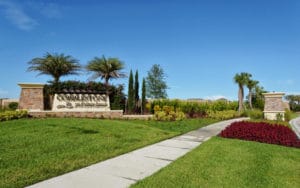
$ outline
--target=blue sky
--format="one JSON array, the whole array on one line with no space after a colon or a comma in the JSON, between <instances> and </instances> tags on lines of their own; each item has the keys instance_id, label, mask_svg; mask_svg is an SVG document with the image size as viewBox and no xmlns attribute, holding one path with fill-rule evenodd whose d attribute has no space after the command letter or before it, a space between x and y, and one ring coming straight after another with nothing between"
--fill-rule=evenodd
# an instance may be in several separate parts
<instances>
[{"instance_id":1,"label":"blue sky","mask_svg":"<svg viewBox=\"0 0 300 188\"><path fill-rule=\"evenodd\" d=\"M279 91L300 94L300 78L299 74L300 66L300 0L294 0L187 0L158 0L146 1L140 0L96 1L62 1L34 1L0 0L0 56L1 60L0 87L0 98L6 97L13 98L19 97L20 90L16 83L24 82L45 83L52 78L48 76L38 76L33 72L25 72L28 66L27 62L36 57L41 57L47 52L71 55L83 65L96 56L118 57L125 62L125 72L138 69L140 77L145 77L153 64L160 64L167 74L168 94L170 98L216 98L222 96L231 99L237 99L237 85L233 83L233 76L239 72L249 72L267 91ZM62 81L72 79L86 81L89 75L85 73L79 76L62 77ZM127 85L128 79L113 80L113 84L123 84Z\"/></svg>"}]
</instances>

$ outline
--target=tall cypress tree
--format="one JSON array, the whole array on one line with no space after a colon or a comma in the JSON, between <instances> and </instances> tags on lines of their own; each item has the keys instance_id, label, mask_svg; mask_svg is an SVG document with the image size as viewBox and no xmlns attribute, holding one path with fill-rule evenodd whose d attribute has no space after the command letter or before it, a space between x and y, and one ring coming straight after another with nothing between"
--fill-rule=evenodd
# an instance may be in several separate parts
<instances>
[{"instance_id":1,"label":"tall cypress tree","mask_svg":"<svg viewBox=\"0 0 300 188\"><path fill-rule=\"evenodd\" d=\"M142 86L142 99L140 100L142 100L141 104L142 102L141 107L141 113L144 114L145 113L146 101L146 85L145 80L143 77Z\"/></svg>"},{"instance_id":2,"label":"tall cypress tree","mask_svg":"<svg viewBox=\"0 0 300 188\"><path fill-rule=\"evenodd\" d=\"M133 82L134 84L132 69L130 72L128 87L128 98L127 105L128 113L132 113L134 109L134 93Z\"/></svg>"},{"instance_id":3,"label":"tall cypress tree","mask_svg":"<svg viewBox=\"0 0 300 188\"><path fill-rule=\"evenodd\" d=\"M138 70L136 70L134 82L134 100L135 112L138 113L139 111L139 83L138 74Z\"/></svg>"}]
</instances>

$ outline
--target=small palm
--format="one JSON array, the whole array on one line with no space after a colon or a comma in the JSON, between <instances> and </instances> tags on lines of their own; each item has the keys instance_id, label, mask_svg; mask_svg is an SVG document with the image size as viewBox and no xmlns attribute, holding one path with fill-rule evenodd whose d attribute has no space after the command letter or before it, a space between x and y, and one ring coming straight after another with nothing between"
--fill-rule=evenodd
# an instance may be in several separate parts
<instances>
[{"instance_id":1,"label":"small palm","mask_svg":"<svg viewBox=\"0 0 300 188\"><path fill-rule=\"evenodd\" d=\"M120 72L123 68L124 70L124 65L122 61L121 61L117 58L105 58L104 56L101 58L95 57L94 59L90 61L86 67L86 68L88 71L93 72L93 74L90 79L94 80L98 78L104 79L106 87L108 88L109 82L110 79L114 79L119 78L126 77L126 75L124 73Z\"/></svg>"},{"instance_id":2,"label":"small palm","mask_svg":"<svg viewBox=\"0 0 300 188\"><path fill-rule=\"evenodd\" d=\"M37 75L43 75L41 74L49 75L53 77L55 83L59 82L60 77L70 75L78 74L81 68L81 67L77 60L72 57L68 55L66 56L63 54L52 54L48 53L41 58L35 58L33 59L29 62L27 63L31 66L28 67L28 71L32 71L41 72Z\"/></svg>"}]
</instances>

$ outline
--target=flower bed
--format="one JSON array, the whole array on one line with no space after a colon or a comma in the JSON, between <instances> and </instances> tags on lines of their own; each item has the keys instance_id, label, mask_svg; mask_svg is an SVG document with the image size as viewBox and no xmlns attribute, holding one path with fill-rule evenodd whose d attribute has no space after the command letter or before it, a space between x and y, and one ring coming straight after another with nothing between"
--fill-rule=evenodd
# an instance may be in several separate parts
<instances>
[{"instance_id":1,"label":"flower bed","mask_svg":"<svg viewBox=\"0 0 300 188\"><path fill-rule=\"evenodd\" d=\"M251 122L244 121L240 122L235 122L231 124L231 125L221 132L219 136L226 138L235 138L243 140L255 141L260 142L272 144L282 145L291 147L295 147L300 148L300 141L297 137L296 135L289 127L277 124L271 124L264 122Z\"/></svg>"}]
</instances>

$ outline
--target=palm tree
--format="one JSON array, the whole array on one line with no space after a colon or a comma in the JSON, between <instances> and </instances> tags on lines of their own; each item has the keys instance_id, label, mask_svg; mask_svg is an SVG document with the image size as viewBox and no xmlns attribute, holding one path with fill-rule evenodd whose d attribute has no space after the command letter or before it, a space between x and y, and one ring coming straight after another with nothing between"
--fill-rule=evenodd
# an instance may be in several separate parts
<instances>
[{"instance_id":1,"label":"palm tree","mask_svg":"<svg viewBox=\"0 0 300 188\"><path fill-rule=\"evenodd\" d=\"M66 56L63 54L59 54L53 53L55 54L45 53L47 54L40 58L35 58L31 60L31 61L27 63L30 65L27 70L28 71L34 71L41 72L37 75L41 75L44 74L52 76L54 79L54 83L58 83L60 78L60 77L68 75L76 74L80 71L81 67L77 60L73 58L74 57L68 55Z\"/></svg>"},{"instance_id":2,"label":"palm tree","mask_svg":"<svg viewBox=\"0 0 300 188\"><path fill-rule=\"evenodd\" d=\"M124 65L122 61L121 61L117 58L105 58L105 56L102 56L102 58L95 57L95 58L88 62L88 64L86 67L87 70L95 73L89 78L94 80L100 77L102 79L104 79L106 88L106 93L108 97L109 93L109 80L112 79L125 77L127 76L123 73L119 71L124 68Z\"/></svg>"},{"instance_id":3,"label":"palm tree","mask_svg":"<svg viewBox=\"0 0 300 188\"><path fill-rule=\"evenodd\" d=\"M241 72L243 73L237 74L235 75L234 78L235 83L237 83L239 87L238 96L239 103L239 107L238 111L241 112L243 109L244 90L244 84L245 86L252 75L248 73L245 72Z\"/></svg>"},{"instance_id":4,"label":"palm tree","mask_svg":"<svg viewBox=\"0 0 300 188\"><path fill-rule=\"evenodd\" d=\"M252 94L253 90L252 92L253 88L254 88L258 85L259 81L249 79L246 84L247 87L249 91L248 97L250 109L253 109L252 104Z\"/></svg>"}]
</instances>

